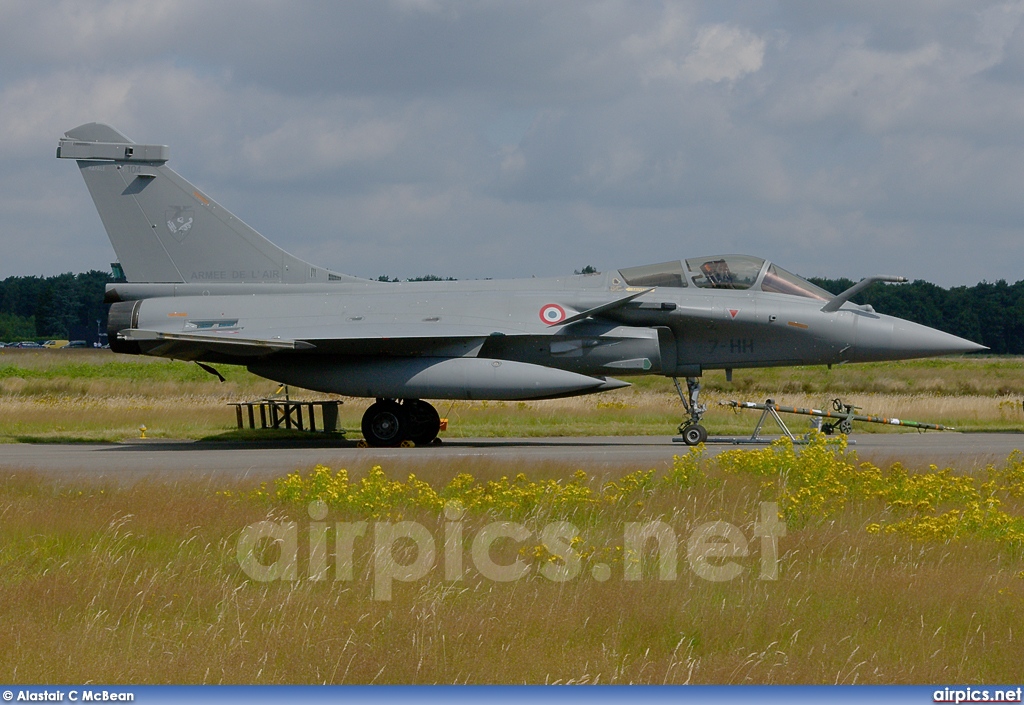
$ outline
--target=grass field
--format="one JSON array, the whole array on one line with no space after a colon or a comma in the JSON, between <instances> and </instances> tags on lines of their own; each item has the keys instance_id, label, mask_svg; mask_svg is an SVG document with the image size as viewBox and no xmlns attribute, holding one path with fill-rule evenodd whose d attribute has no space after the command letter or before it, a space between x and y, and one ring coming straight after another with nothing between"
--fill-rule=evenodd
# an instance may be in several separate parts
<instances>
[{"instance_id":1,"label":"grass field","mask_svg":"<svg viewBox=\"0 0 1024 705\"><path fill-rule=\"evenodd\" d=\"M429 481L375 474L353 479L333 468L284 477L268 486L142 483L129 487L42 480L28 473L7 474L0 483L0 682L45 683L1013 683L1024 660L1024 458L1015 457L974 477L935 470L919 475L861 464L840 445L819 443L797 455L785 443L766 450L729 452L713 460L685 455L663 477L629 466L590 477L584 468L553 467L532 477L516 477L516 466L459 464L433 470ZM280 528L294 521L295 579L259 581L242 564L277 565L288 554L287 544L259 543L241 551L238 539L258 521ZM437 560L420 578L391 583L390 599L380 599L380 571L416 565L422 556L409 539L378 539L412 519L432 538ZM516 522L527 535L497 540L488 555L499 565L526 564L526 576L501 583L477 570L473 543L495 521ZM711 521L731 524L732 556L702 559L691 541ZM629 522L654 523L678 542L676 559L666 563L656 541L629 544ZM774 579L765 579L764 501L786 525L778 537ZM364 537L354 540L349 577L335 543L338 522L368 522ZM704 568L739 567L732 580L709 580ZM540 533L557 521L571 522L560 543ZM574 567L578 572L562 582L546 577ZM465 571L447 572L460 559Z\"/></svg>"},{"instance_id":2,"label":"grass field","mask_svg":"<svg viewBox=\"0 0 1024 705\"><path fill-rule=\"evenodd\" d=\"M40 351L0 349L0 441L120 440L139 435L138 428L145 424L149 438L206 438L229 433L236 423L228 402L263 398L276 390L277 385L231 365L220 367L228 382L222 383L193 364L89 350ZM1024 362L1021 358L971 357L843 366L736 371L732 384L719 371L705 375L703 399L710 405L705 424L714 433L750 433L758 417L754 412L735 413L716 404L722 400L762 401L769 396L786 405L826 407L835 396L864 408L867 413L949 425L968 430L1024 430ZM451 422L446 437L609 435L671 435L682 418L682 408L669 379L654 377L632 378L632 388L603 394L539 402L436 402L439 412ZM361 414L371 400L337 397L343 401L341 423L357 437ZM331 396L291 389L294 398L322 398ZM886 432L888 427L859 424L860 432ZM793 428L803 433L807 420L789 416Z\"/></svg>"},{"instance_id":3,"label":"grass field","mask_svg":"<svg viewBox=\"0 0 1024 705\"><path fill-rule=\"evenodd\" d=\"M796 455L789 446L726 452L714 460L685 454L661 477L643 467L531 466L527 478L514 463L472 460L423 465L420 478L387 476L388 469L351 479L337 468L287 475L268 485L144 481L131 486L41 478L29 472L5 472L0 486L0 681L29 683L865 683L1014 682L1024 658L1024 457L969 474L935 468L920 474L862 464L841 445L818 443ZM189 363L122 357L103 351L0 351L0 438L5 441L121 440L145 424L151 437L229 437L235 425L229 401L266 397L276 385L226 366L224 384ZM713 403L728 398L821 406L836 395L878 413L981 430L1022 430L1024 365L1015 358L970 358L871 365L737 372L733 384L712 373L704 379L712 432L749 432L758 415L737 415ZM604 395L538 403L438 403L454 435L672 434L680 417L679 401L667 380L642 378L630 389ZM498 521L524 532L497 540L484 555L500 566L526 565L524 576L503 583L480 571L475 544ZM433 543L433 567L407 582L380 578L418 569L422 555L413 539L395 536L414 521ZM765 502L785 524L768 580ZM356 522L367 522L346 563L338 538ZM252 566L291 566L295 579L262 580ZM366 400L344 399L343 425L355 429ZM629 526L648 526L667 543L630 541ZM243 540L257 526L285 532L279 542ZM709 580L707 570L731 566L739 572L729 580ZM709 543L704 532L712 521L720 536ZM701 558L709 547L732 556Z\"/></svg>"}]
</instances>

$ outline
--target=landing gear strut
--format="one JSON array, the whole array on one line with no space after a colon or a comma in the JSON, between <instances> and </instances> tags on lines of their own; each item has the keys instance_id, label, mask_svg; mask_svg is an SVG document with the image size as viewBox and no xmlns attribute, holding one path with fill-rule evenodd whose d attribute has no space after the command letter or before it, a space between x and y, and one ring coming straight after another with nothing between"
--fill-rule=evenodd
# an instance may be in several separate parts
<instances>
[{"instance_id":1,"label":"landing gear strut","mask_svg":"<svg viewBox=\"0 0 1024 705\"><path fill-rule=\"evenodd\" d=\"M684 394L678 378L672 377L674 385L685 410L689 414L689 418L683 421L679 426L678 431L686 444L692 446L705 442L708 437L707 431L700 423L707 408L706 404L699 404L699 395L701 387L699 378L693 377L686 378L687 394Z\"/></svg>"},{"instance_id":2,"label":"landing gear strut","mask_svg":"<svg viewBox=\"0 0 1024 705\"><path fill-rule=\"evenodd\" d=\"M361 429L367 444L373 447L392 447L408 443L425 446L435 440L440 429L440 417L435 408L427 402L417 399L406 399L401 402L391 399L379 399L364 412L361 424Z\"/></svg>"}]
</instances>

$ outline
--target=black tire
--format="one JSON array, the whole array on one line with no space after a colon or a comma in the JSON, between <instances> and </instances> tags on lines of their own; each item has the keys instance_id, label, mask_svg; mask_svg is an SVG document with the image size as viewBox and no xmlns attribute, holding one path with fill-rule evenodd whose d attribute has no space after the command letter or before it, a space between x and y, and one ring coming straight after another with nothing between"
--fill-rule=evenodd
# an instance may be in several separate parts
<instances>
[{"instance_id":1,"label":"black tire","mask_svg":"<svg viewBox=\"0 0 1024 705\"><path fill-rule=\"evenodd\" d=\"M430 404L419 399L403 400L402 408L405 412L409 423L406 438L413 441L417 446L430 444L437 436L440 430L441 421L437 410Z\"/></svg>"},{"instance_id":2,"label":"black tire","mask_svg":"<svg viewBox=\"0 0 1024 705\"><path fill-rule=\"evenodd\" d=\"M682 436L683 440L686 445L694 446L706 441L708 436L706 429L702 426L697 424L687 426L682 429Z\"/></svg>"},{"instance_id":3,"label":"black tire","mask_svg":"<svg viewBox=\"0 0 1024 705\"><path fill-rule=\"evenodd\" d=\"M848 435L852 432L853 428L851 420L845 419L839 422L838 427L841 433Z\"/></svg>"},{"instance_id":4,"label":"black tire","mask_svg":"<svg viewBox=\"0 0 1024 705\"><path fill-rule=\"evenodd\" d=\"M396 447L406 438L409 424L406 412L397 402L390 400L383 400L375 403L368 408L362 417L361 428L365 440L371 447Z\"/></svg>"}]
</instances>

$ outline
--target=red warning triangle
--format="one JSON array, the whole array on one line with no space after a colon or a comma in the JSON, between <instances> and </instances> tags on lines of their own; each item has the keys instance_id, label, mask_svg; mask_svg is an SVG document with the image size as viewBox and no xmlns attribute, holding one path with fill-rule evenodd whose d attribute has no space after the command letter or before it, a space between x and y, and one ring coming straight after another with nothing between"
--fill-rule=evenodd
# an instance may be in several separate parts
<instances>
[{"instance_id":1,"label":"red warning triangle","mask_svg":"<svg viewBox=\"0 0 1024 705\"><path fill-rule=\"evenodd\" d=\"M729 312L732 318L736 317L739 311L738 309L728 309Z\"/></svg>"}]
</instances>

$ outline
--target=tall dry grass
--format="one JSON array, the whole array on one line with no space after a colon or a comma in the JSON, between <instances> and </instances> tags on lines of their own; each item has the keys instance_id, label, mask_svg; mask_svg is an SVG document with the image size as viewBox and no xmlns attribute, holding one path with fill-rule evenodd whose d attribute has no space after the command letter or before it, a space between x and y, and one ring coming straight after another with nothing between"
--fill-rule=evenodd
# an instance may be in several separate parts
<instances>
[{"instance_id":1,"label":"tall dry grass","mask_svg":"<svg viewBox=\"0 0 1024 705\"><path fill-rule=\"evenodd\" d=\"M146 483L125 487L53 482L24 473L7 475L0 484L0 680L7 682L200 683L878 683L1011 682L1018 678L1024 651L1020 631L1024 610L1021 549L979 540L916 543L896 534L870 534L865 527L886 517L880 505L862 502L828 518L793 527L779 542L781 561L778 580L759 580L759 547L754 540L738 579L708 583L688 569L683 549L678 580L659 580L650 562L641 581L625 582L622 564L610 559L611 578L601 583L588 569L571 581L557 584L535 573L516 582L494 583L470 571L459 581L445 580L441 563L422 580L395 584L391 601L373 600L373 539L356 542L354 581L309 580L309 516L305 507L262 503L248 498L252 486L235 486L228 497L203 482ZM620 541L625 520L663 519L683 538L706 521L728 520L751 539L763 490L761 477L713 473L706 482L614 506L595 515L570 515L587 541ZM299 524L299 580L262 583L251 580L239 567L235 545L244 526L265 519ZM418 510L404 514L442 537L444 517ZM495 515L472 515L464 521L464 548ZM325 518L328 523L366 518L335 510ZM489 472L514 476L520 466L495 463ZM517 545L505 544L497 560L512 561ZM638 469L624 467L608 471L607 480ZM480 466L448 467L451 476ZM522 519L531 527L554 516ZM536 548L535 536L523 544L528 553Z\"/></svg>"}]
</instances>

